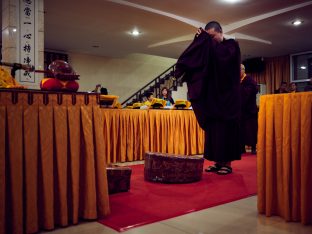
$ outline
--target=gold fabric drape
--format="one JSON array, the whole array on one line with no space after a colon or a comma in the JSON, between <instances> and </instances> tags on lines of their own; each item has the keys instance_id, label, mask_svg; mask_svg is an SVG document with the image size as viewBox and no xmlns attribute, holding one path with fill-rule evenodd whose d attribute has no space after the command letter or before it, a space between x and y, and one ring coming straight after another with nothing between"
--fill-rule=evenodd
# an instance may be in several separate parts
<instances>
[{"instance_id":1,"label":"gold fabric drape","mask_svg":"<svg viewBox=\"0 0 312 234\"><path fill-rule=\"evenodd\" d=\"M266 95L261 97L260 102L258 140L258 150L257 154L258 164L258 211L268 216L275 215L279 215L287 221L300 221L304 224L312 224L312 130L312 92L285 94Z\"/></svg>"},{"instance_id":2,"label":"gold fabric drape","mask_svg":"<svg viewBox=\"0 0 312 234\"><path fill-rule=\"evenodd\" d=\"M106 172L106 163L110 163L143 160L145 152L150 151L187 155L202 154L204 146L204 133L198 125L193 110L140 110L118 109L100 109L97 103L96 95L80 94L48 94L43 92L21 91L0 91L0 233L32 233L42 229L52 229L58 226L64 226L77 223L79 218L92 219L109 214L109 205Z\"/></svg>"},{"instance_id":3,"label":"gold fabric drape","mask_svg":"<svg viewBox=\"0 0 312 234\"><path fill-rule=\"evenodd\" d=\"M107 215L109 211L109 205L106 172L106 164L103 129L104 121L101 110L96 103L96 96L80 94L56 94L34 93L30 91L21 92L15 91L1 91L0 96L0 226L0 233L34 233L41 229L52 229L58 226L64 226L77 223L79 218L92 219Z\"/></svg>"},{"instance_id":4,"label":"gold fabric drape","mask_svg":"<svg viewBox=\"0 0 312 234\"><path fill-rule=\"evenodd\" d=\"M167 153L187 155L199 154L203 154L204 142L204 132L200 128L197 122L193 111L187 110L151 110L148 112L149 116L149 128L150 134L149 147L149 151Z\"/></svg>"},{"instance_id":5,"label":"gold fabric drape","mask_svg":"<svg viewBox=\"0 0 312 234\"><path fill-rule=\"evenodd\" d=\"M282 81L284 81L288 83L290 82L290 58L287 54L287 56L283 56L271 58L265 58L265 71L260 73L250 73L251 77L253 77L258 84L266 84L266 90L267 94L274 93L275 90L279 88Z\"/></svg>"},{"instance_id":6,"label":"gold fabric drape","mask_svg":"<svg viewBox=\"0 0 312 234\"><path fill-rule=\"evenodd\" d=\"M120 109L101 109L104 120L104 149L108 164L109 163L144 160L144 153L148 151L188 155L199 154L203 153L204 141L204 133L198 125L193 111L189 110L142 110Z\"/></svg>"}]
</instances>

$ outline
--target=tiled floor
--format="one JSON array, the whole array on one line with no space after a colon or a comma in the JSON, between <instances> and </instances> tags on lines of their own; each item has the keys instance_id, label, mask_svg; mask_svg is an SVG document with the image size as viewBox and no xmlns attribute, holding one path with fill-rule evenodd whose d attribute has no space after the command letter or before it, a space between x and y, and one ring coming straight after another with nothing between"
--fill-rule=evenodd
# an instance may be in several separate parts
<instances>
[{"instance_id":1,"label":"tiled floor","mask_svg":"<svg viewBox=\"0 0 312 234\"><path fill-rule=\"evenodd\" d=\"M121 233L126 234L204 234L208 233L225 234L229 233L246 234L262 233L275 234L286 234L290 233L299 234L312 234L312 226L305 226L299 223L288 223L278 217L272 217L268 218L257 213L257 197L253 196L248 198L203 210L174 218L128 230ZM97 234L115 234L119 232L96 222L90 222L68 227L69 228L58 229L52 232L47 232L53 234L82 234L86 233Z\"/></svg>"}]
</instances>

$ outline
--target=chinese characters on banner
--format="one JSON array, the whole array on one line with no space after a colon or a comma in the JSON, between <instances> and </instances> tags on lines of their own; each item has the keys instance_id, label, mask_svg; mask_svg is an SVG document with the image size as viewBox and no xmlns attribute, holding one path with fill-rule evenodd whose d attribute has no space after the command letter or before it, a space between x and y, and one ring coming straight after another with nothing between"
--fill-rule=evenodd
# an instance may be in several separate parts
<instances>
[{"instance_id":1,"label":"chinese characters on banner","mask_svg":"<svg viewBox=\"0 0 312 234\"><path fill-rule=\"evenodd\" d=\"M24 64L35 65L35 4L36 0L20 0L20 48L20 63ZM22 70L20 72L20 82L28 82L35 83L35 74L36 73Z\"/></svg>"}]
</instances>

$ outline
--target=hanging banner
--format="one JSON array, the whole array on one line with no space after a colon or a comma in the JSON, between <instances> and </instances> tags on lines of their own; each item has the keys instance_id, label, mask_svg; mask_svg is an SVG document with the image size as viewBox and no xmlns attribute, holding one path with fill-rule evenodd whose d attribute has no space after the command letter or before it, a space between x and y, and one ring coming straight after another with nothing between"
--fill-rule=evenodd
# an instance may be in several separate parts
<instances>
[{"instance_id":1,"label":"hanging banner","mask_svg":"<svg viewBox=\"0 0 312 234\"><path fill-rule=\"evenodd\" d=\"M36 0L20 0L20 10L19 14L20 18L20 44L19 42L20 47L19 52L20 50L20 63L22 64L35 65L35 4ZM35 83L35 74L36 73L22 70L20 72L20 82L26 82Z\"/></svg>"}]
</instances>

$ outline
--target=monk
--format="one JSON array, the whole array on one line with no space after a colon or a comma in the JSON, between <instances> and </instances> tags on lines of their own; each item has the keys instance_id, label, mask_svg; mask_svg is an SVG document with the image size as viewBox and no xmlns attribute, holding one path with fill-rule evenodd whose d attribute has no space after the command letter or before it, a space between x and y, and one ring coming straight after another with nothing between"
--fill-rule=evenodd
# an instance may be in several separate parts
<instances>
[{"instance_id":1,"label":"monk","mask_svg":"<svg viewBox=\"0 0 312 234\"><path fill-rule=\"evenodd\" d=\"M245 73L245 66L241 63L241 99L242 105L241 128L241 153L245 153L245 145L251 146L251 153L256 154L257 135L258 123L257 124L258 118L258 108L256 102L256 96L258 92L258 86L256 82L251 76Z\"/></svg>"},{"instance_id":2,"label":"monk","mask_svg":"<svg viewBox=\"0 0 312 234\"><path fill-rule=\"evenodd\" d=\"M231 161L241 159L240 146L240 116L241 112L240 89L240 49L238 43L232 39L224 39L221 25L215 21L211 21L206 25L205 29L199 29L193 41L185 51L180 56L176 64L175 77L187 82L189 97L198 122L200 126L205 132L205 144L204 155L205 159L216 162L205 170L207 172L215 172L221 175L226 175L232 173Z\"/></svg>"}]
</instances>

